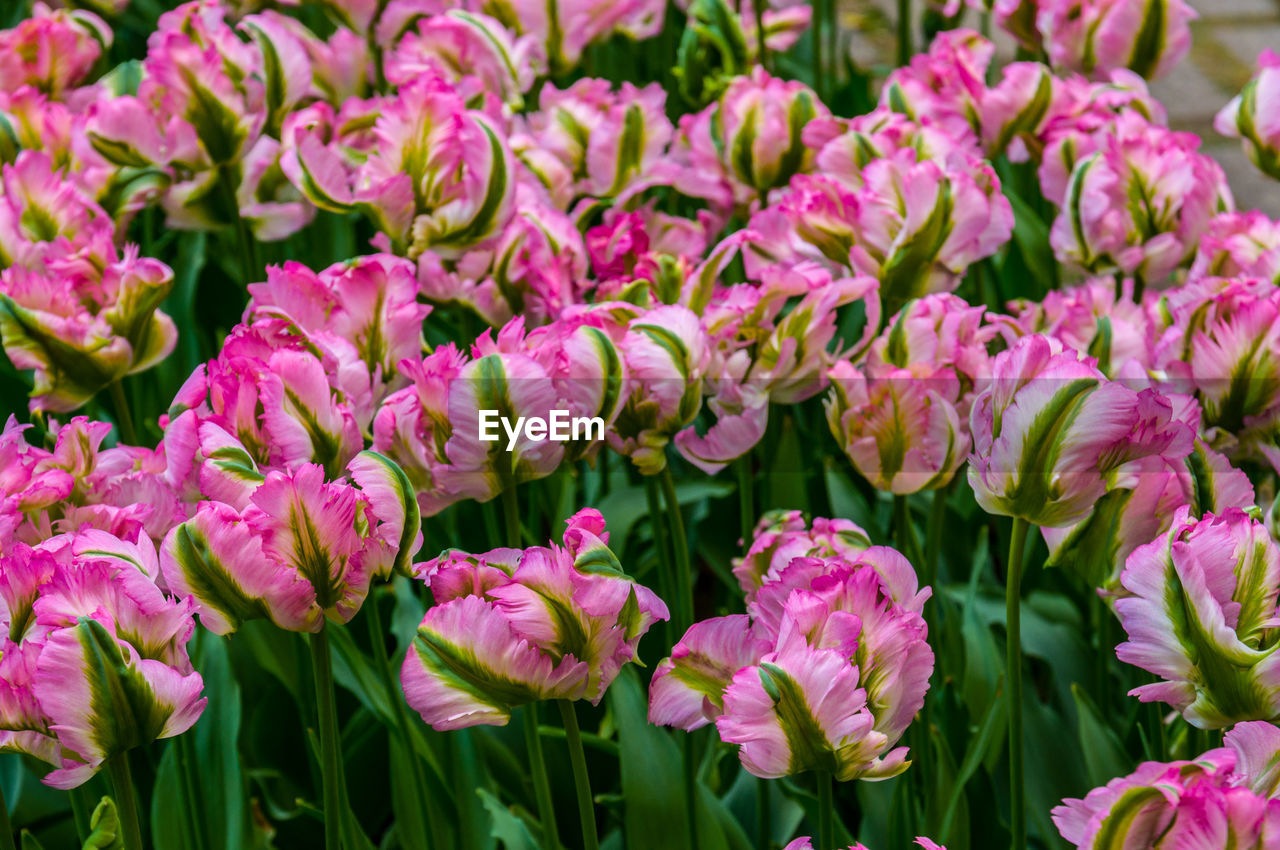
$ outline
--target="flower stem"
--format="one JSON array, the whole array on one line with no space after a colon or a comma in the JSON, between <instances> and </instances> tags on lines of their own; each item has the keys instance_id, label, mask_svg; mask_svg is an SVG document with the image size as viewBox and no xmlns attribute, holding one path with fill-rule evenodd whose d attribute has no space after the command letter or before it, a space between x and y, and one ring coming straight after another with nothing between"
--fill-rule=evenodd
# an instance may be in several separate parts
<instances>
[{"instance_id":1,"label":"flower stem","mask_svg":"<svg viewBox=\"0 0 1280 850\"><path fill-rule=\"evenodd\" d=\"M195 750L193 736L184 734L177 737L173 743L177 748L175 754L179 763L179 774L183 792L187 826L190 831L189 838L192 850L205 850L205 836L207 831L203 823L203 809L199 798L195 764L197 757Z\"/></svg>"},{"instance_id":2,"label":"flower stem","mask_svg":"<svg viewBox=\"0 0 1280 850\"><path fill-rule=\"evenodd\" d=\"M514 475L507 480L503 482L501 497L505 533L507 545L513 548L520 548L522 541L520 526L518 498L516 493Z\"/></svg>"},{"instance_id":3,"label":"flower stem","mask_svg":"<svg viewBox=\"0 0 1280 850\"><path fill-rule=\"evenodd\" d=\"M757 844L758 850L772 850L772 825L770 795L770 780L763 778L757 778Z\"/></svg>"},{"instance_id":4,"label":"flower stem","mask_svg":"<svg viewBox=\"0 0 1280 850\"><path fill-rule=\"evenodd\" d=\"M121 381L117 380L108 385L115 413L121 441L132 446L138 445L138 437L134 425L130 408Z\"/></svg>"},{"instance_id":5,"label":"flower stem","mask_svg":"<svg viewBox=\"0 0 1280 850\"><path fill-rule=\"evenodd\" d=\"M386 636L375 594L372 590L364 606L368 612L367 622L376 660L388 698L395 714L397 736L400 740L400 746L409 762L414 788L414 795L422 806L421 810L430 832L435 835L431 817L432 806L427 798L425 775L422 770L421 758L414 747L407 705L399 686L385 643Z\"/></svg>"},{"instance_id":6,"label":"flower stem","mask_svg":"<svg viewBox=\"0 0 1280 850\"><path fill-rule=\"evenodd\" d=\"M7 801L4 795L2 786L0 786L0 850L15 850L15 843L13 837L12 826L9 815Z\"/></svg>"},{"instance_id":7,"label":"flower stem","mask_svg":"<svg viewBox=\"0 0 1280 850\"><path fill-rule=\"evenodd\" d=\"M908 64L912 55L912 39L911 0L898 0L897 6L898 18L898 53L897 57L899 66L904 66Z\"/></svg>"},{"instance_id":8,"label":"flower stem","mask_svg":"<svg viewBox=\"0 0 1280 850\"><path fill-rule=\"evenodd\" d=\"M755 523L754 493L750 459L749 453L738 459L735 464L738 475L739 507L740 511L740 525L742 540L742 546L744 550L750 546Z\"/></svg>"},{"instance_id":9,"label":"flower stem","mask_svg":"<svg viewBox=\"0 0 1280 850\"><path fill-rule=\"evenodd\" d=\"M1022 697L1022 670L1020 620L1020 599L1025 543L1030 524L1022 518L1014 518L1010 544L1006 582L1006 668L1008 711L1011 817L1011 850L1026 850L1026 837Z\"/></svg>"},{"instance_id":10,"label":"flower stem","mask_svg":"<svg viewBox=\"0 0 1280 850\"><path fill-rule=\"evenodd\" d=\"M752 0L757 37L758 61L761 67L768 72L768 52L763 14L764 7L766 0Z\"/></svg>"},{"instance_id":11,"label":"flower stem","mask_svg":"<svg viewBox=\"0 0 1280 850\"><path fill-rule=\"evenodd\" d=\"M669 466L664 466L661 476L661 483L668 516L675 559L677 584L675 598L677 610L675 617L676 632L682 636L693 622L692 585L692 576L686 535L681 511L677 497L673 478Z\"/></svg>"},{"instance_id":12,"label":"flower stem","mask_svg":"<svg viewBox=\"0 0 1280 850\"><path fill-rule=\"evenodd\" d=\"M310 643L315 684L321 754L322 787L326 850L339 850L341 829L341 770L335 696L330 645L327 630L329 625L325 620L321 630L311 636Z\"/></svg>"},{"instance_id":13,"label":"flower stem","mask_svg":"<svg viewBox=\"0 0 1280 850\"><path fill-rule=\"evenodd\" d=\"M816 781L819 806L819 823L818 850L837 850L834 832L834 822L832 776L828 771L817 771L815 775Z\"/></svg>"},{"instance_id":14,"label":"flower stem","mask_svg":"<svg viewBox=\"0 0 1280 850\"><path fill-rule=\"evenodd\" d=\"M544 835L543 846L550 850L557 850L560 846L553 803L538 729L538 702L532 702L524 707L524 728L532 778L534 784L535 796Z\"/></svg>"},{"instance_id":15,"label":"flower stem","mask_svg":"<svg viewBox=\"0 0 1280 850\"><path fill-rule=\"evenodd\" d=\"M941 557L941 548L947 502L951 489L950 485L933 490L930 512L927 525L924 564L922 578L923 583L931 587L936 583L939 564Z\"/></svg>"},{"instance_id":16,"label":"flower stem","mask_svg":"<svg viewBox=\"0 0 1280 850\"><path fill-rule=\"evenodd\" d=\"M121 837L125 850L142 850L143 846L136 792L126 751L108 759L107 765L111 780L121 831Z\"/></svg>"},{"instance_id":17,"label":"flower stem","mask_svg":"<svg viewBox=\"0 0 1280 850\"><path fill-rule=\"evenodd\" d=\"M657 481L651 476L645 476L644 480L649 519L654 541L657 562L659 591L662 598L674 602L673 592L675 584L671 566L671 555L667 537L666 523L662 514ZM681 635L672 635L674 624L668 622L663 624L665 646L672 646Z\"/></svg>"},{"instance_id":18,"label":"flower stem","mask_svg":"<svg viewBox=\"0 0 1280 850\"><path fill-rule=\"evenodd\" d=\"M573 702L566 699L559 699L558 704L566 733L577 796L583 840L584 850L598 850L599 846L593 800L581 738Z\"/></svg>"},{"instance_id":19,"label":"flower stem","mask_svg":"<svg viewBox=\"0 0 1280 850\"><path fill-rule=\"evenodd\" d=\"M919 549L919 545L911 520L909 507L906 495L895 495L893 503L895 541L897 547L903 556L907 558L918 572L924 568L924 558Z\"/></svg>"}]
</instances>

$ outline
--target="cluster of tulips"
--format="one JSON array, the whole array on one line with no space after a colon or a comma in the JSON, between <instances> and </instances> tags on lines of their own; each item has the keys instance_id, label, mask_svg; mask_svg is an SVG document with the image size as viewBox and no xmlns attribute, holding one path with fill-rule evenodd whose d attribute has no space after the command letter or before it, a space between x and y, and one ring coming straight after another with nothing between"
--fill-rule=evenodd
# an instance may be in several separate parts
<instances>
[{"instance_id":1,"label":"cluster of tulips","mask_svg":"<svg viewBox=\"0 0 1280 850\"><path fill-rule=\"evenodd\" d=\"M1280 848L1280 222L1236 206L1224 173L1192 134L1173 130L1146 84L1187 55L1194 13L1183 0L927 0L927 49L913 55L912 3L900 0L899 66L878 78L845 56L834 3L781 0L287 0L17 2L0 48L0 454L0 848L172 848L705 848L971 847ZM1280 56L1270 50L1215 122L1267 177L1280 181ZM1018 62L965 22L1017 41ZM574 422L562 440L545 423Z\"/></svg>"}]
</instances>

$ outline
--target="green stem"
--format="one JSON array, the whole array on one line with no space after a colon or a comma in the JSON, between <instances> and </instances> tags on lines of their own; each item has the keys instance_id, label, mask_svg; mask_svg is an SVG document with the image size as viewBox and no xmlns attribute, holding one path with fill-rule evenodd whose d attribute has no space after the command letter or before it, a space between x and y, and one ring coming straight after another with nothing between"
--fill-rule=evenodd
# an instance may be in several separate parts
<instances>
[{"instance_id":1,"label":"green stem","mask_svg":"<svg viewBox=\"0 0 1280 850\"><path fill-rule=\"evenodd\" d=\"M754 491L754 483L752 479L750 454L738 459L735 464L738 475L738 482L741 536L743 550L750 547L755 524Z\"/></svg>"},{"instance_id":2,"label":"green stem","mask_svg":"<svg viewBox=\"0 0 1280 850\"><path fill-rule=\"evenodd\" d=\"M941 548L947 503L951 489L950 485L933 490L932 499L926 534L926 544L922 582L931 587L936 584L941 554Z\"/></svg>"},{"instance_id":3,"label":"green stem","mask_svg":"<svg viewBox=\"0 0 1280 850\"><path fill-rule=\"evenodd\" d=\"M2 785L0 787L0 850L15 850L15 844L13 836L13 831L8 809L7 801L4 794Z\"/></svg>"},{"instance_id":4,"label":"green stem","mask_svg":"<svg viewBox=\"0 0 1280 850\"><path fill-rule=\"evenodd\" d=\"M912 39L911 0L898 0L897 7L898 21L898 66L908 65L913 52Z\"/></svg>"},{"instance_id":5,"label":"green stem","mask_svg":"<svg viewBox=\"0 0 1280 850\"><path fill-rule=\"evenodd\" d=\"M522 541L520 525L518 500L514 476L508 476L508 480L503 481L503 488L501 494L501 499L504 522L504 528L507 545L513 548L520 548Z\"/></svg>"},{"instance_id":6,"label":"green stem","mask_svg":"<svg viewBox=\"0 0 1280 850\"><path fill-rule=\"evenodd\" d=\"M662 512L657 480L652 476L644 476L645 491L650 525L653 534L657 563L659 594L663 599L675 604L674 590L675 582L672 572L672 559L667 534L666 522ZM675 625L669 621L662 624L664 640L663 644L668 647L672 646L683 634L673 634Z\"/></svg>"},{"instance_id":7,"label":"green stem","mask_svg":"<svg viewBox=\"0 0 1280 850\"><path fill-rule=\"evenodd\" d=\"M815 774L819 807L819 823L818 850L837 850L834 831L834 816L832 778L830 772L818 770Z\"/></svg>"},{"instance_id":8,"label":"green stem","mask_svg":"<svg viewBox=\"0 0 1280 850\"><path fill-rule=\"evenodd\" d=\"M918 570L923 569L924 557L920 552L918 539L915 534L911 519L907 496L895 494L893 504L895 541L898 549L913 565Z\"/></svg>"},{"instance_id":9,"label":"green stem","mask_svg":"<svg viewBox=\"0 0 1280 850\"><path fill-rule=\"evenodd\" d=\"M135 428L129 404L120 380L115 380L108 386L113 405L121 442L133 446L138 446L138 437Z\"/></svg>"},{"instance_id":10,"label":"green stem","mask_svg":"<svg viewBox=\"0 0 1280 850\"><path fill-rule=\"evenodd\" d=\"M335 690L333 680L331 652L327 630L329 625L325 620L321 630L311 636L310 643L315 685L321 755L322 785L326 850L339 850L341 829L341 772Z\"/></svg>"},{"instance_id":11,"label":"green stem","mask_svg":"<svg viewBox=\"0 0 1280 850\"><path fill-rule=\"evenodd\" d=\"M682 515L669 465L665 465L661 474L661 484L667 511L675 559L677 584L675 598L677 610L675 617L676 631L682 636L692 624L693 619L692 588L692 576L686 535Z\"/></svg>"},{"instance_id":12,"label":"green stem","mask_svg":"<svg viewBox=\"0 0 1280 850\"><path fill-rule=\"evenodd\" d=\"M426 780L420 757L414 746L408 709L385 643L386 634L381 618L376 593L371 590L365 606L368 613L367 618L370 640L389 701L395 713L396 733L405 758L409 761L415 796L418 800L429 831L438 839L431 816L432 806L426 791Z\"/></svg>"},{"instance_id":13,"label":"green stem","mask_svg":"<svg viewBox=\"0 0 1280 850\"><path fill-rule=\"evenodd\" d=\"M184 793L187 825L190 831L189 839L191 847L197 850L204 850L207 831L203 822L204 811L198 793L198 782L195 770L195 754L193 750L193 737L189 733L177 737L174 743L177 748L175 753L179 763L179 773Z\"/></svg>"},{"instance_id":14,"label":"green stem","mask_svg":"<svg viewBox=\"0 0 1280 850\"><path fill-rule=\"evenodd\" d=\"M757 36L758 62L767 73L768 69L768 50L766 44L766 38L763 12L766 0L751 0L753 6Z\"/></svg>"},{"instance_id":15,"label":"green stem","mask_svg":"<svg viewBox=\"0 0 1280 850\"><path fill-rule=\"evenodd\" d=\"M696 795L696 765L695 740L693 731L684 735L682 752L683 772L683 786L685 806L687 814L687 825L690 849L698 846L698 829Z\"/></svg>"},{"instance_id":16,"label":"green stem","mask_svg":"<svg viewBox=\"0 0 1280 850\"><path fill-rule=\"evenodd\" d=\"M110 776L121 829L121 834L124 850L142 850L143 846L136 792L126 751L108 759L107 765Z\"/></svg>"},{"instance_id":17,"label":"green stem","mask_svg":"<svg viewBox=\"0 0 1280 850\"><path fill-rule=\"evenodd\" d=\"M823 0L817 0L813 5L812 38L812 62L813 84L814 91L820 101L825 99L824 82L824 71L822 57L822 48L823 44L821 35Z\"/></svg>"},{"instance_id":18,"label":"green stem","mask_svg":"<svg viewBox=\"0 0 1280 850\"><path fill-rule=\"evenodd\" d=\"M577 797L584 846L585 850L598 850L599 844L593 800L581 738L573 702L566 699L559 699L558 704L562 718L569 750Z\"/></svg>"},{"instance_id":19,"label":"green stem","mask_svg":"<svg viewBox=\"0 0 1280 850\"><path fill-rule=\"evenodd\" d=\"M772 825L770 795L770 780L762 778L757 778L757 844L758 850L772 850Z\"/></svg>"},{"instance_id":20,"label":"green stem","mask_svg":"<svg viewBox=\"0 0 1280 850\"><path fill-rule=\"evenodd\" d=\"M1006 666L1008 714L1011 816L1011 850L1026 850L1026 841L1022 697L1022 669L1020 619L1020 599L1024 549L1030 523L1020 517L1013 520L1006 582Z\"/></svg>"},{"instance_id":21,"label":"green stem","mask_svg":"<svg viewBox=\"0 0 1280 850\"><path fill-rule=\"evenodd\" d=\"M524 707L524 728L532 778L534 784L535 796L544 835L543 845L549 850L557 850L560 846L553 803L538 728L538 702L532 702Z\"/></svg>"},{"instance_id":22,"label":"green stem","mask_svg":"<svg viewBox=\"0 0 1280 850\"><path fill-rule=\"evenodd\" d=\"M91 832L90 824L92 807L89 802L85 785L69 791L70 802L78 839L82 845L86 842Z\"/></svg>"}]
</instances>

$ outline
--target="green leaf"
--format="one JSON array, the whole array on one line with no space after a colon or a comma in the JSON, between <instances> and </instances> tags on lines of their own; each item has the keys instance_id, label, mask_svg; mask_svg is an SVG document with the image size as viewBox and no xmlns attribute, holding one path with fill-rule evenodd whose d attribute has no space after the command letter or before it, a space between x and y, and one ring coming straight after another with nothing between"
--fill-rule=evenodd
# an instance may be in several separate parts
<instances>
[{"instance_id":1,"label":"green leaf","mask_svg":"<svg viewBox=\"0 0 1280 850\"><path fill-rule=\"evenodd\" d=\"M507 850L536 850L539 846L524 821L490 792L482 787L475 790L491 819L491 835Z\"/></svg>"},{"instance_id":2,"label":"green leaf","mask_svg":"<svg viewBox=\"0 0 1280 850\"><path fill-rule=\"evenodd\" d=\"M953 790L958 782L958 770L949 744L939 728L934 725L930 730L931 745L934 750L934 767L936 774L932 781L933 789L925 802L926 832L930 835L940 835L943 821L950 814L951 820L950 843L946 845L949 850L969 850L970 814L966 796L959 794L954 808L950 811Z\"/></svg>"},{"instance_id":3,"label":"green leaf","mask_svg":"<svg viewBox=\"0 0 1280 850\"><path fill-rule=\"evenodd\" d=\"M122 850L125 846L122 838L118 813L114 801L109 797L103 797L93 812L90 823L91 832L83 846L83 850Z\"/></svg>"},{"instance_id":4,"label":"green leaf","mask_svg":"<svg viewBox=\"0 0 1280 850\"><path fill-rule=\"evenodd\" d=\"M618 729L620 756L619 760L624 810L623 827L628 850L689 850L688 817L683 790L682 753L670 733L647 722L647 698L633 670L625 669L608 690L609 704Z\"/></svg>"},{"instance_id":5,"label":"green leaf","mask_svg":"<svg viewBox=\"0 0 1280 850\"><path fill-rule=\"evenodd\" d=\"M1126 754L1112 727L1103 719L1093 701L1078 684L1072 684L1072 691L1076 704L1079 740L1089 784L1093 787L1102 786L1112 779L1127 775L1134 766L1133 760Z\"/></svg>"}]
</instances>

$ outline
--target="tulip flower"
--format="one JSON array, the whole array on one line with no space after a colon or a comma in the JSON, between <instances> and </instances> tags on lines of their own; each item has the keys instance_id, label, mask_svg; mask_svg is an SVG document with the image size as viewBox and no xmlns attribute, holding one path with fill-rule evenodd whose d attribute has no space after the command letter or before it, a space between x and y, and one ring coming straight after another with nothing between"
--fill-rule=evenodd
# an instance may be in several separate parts
<instances>
[{"instance_id":1,"label":"tulip flower","mask_svg":"<svg viewBox=\"0 0 1280 850\"><path fill-rule=\"evenodd\" d=\"M656 83L639 89L626 82L615 93L606 80L585 78L562 90L548 84L540 93L539 110L527 117L527 139L512 140L527 165L545 183L553 182L548 169L562 170L567 187L563 203L565 207L575 196L626 197L653 183L660 173L658 169L674 130L664 111L666 94Z\"/></svg>"},{"instance_id":2,"label":"tulip flower","mask_svg":"<svg viewBox=\"0 0 1280 850\"><path fill-rule=\"evenodd\" d=\"M96 394L126 376L151 368L173 351L177 334L173 321L158 308L172 287L173 271L157 260L139 257L136 247L128 246L121 254L107 238L90 248L58 258L46 258L44 272L15 266L0 272L0 336L9 358L17 368L35 370L35 383L30 404L33 410L66 411L77 409Z\"/></svg>"},{"instance_id":3,"label":"tulip flower","mask_svg":"<svg viewBox=\"0 0 1280 850\"><path fill-rule=\"evenodd\" d=\"M962 427L954 403L961 391L955 375L945 369L923 378L903 368L869 378L848 361L837 361L828 374L834 388L824 405L833 437L857 469L874 487L899 495L946 486L967 457L969 437Z\"/></svg>"},{"instance_id":4,"label":"tulip flower","mask_svg":"<svg viewBox=\"0 0 1280 850\"><path fill-rule=\"evenodd\" d=\"M975 399L970 421L975 447L968 479L980 504L987 512L1015 517L1040 526L1061 526L1081 519L1112 485L1113 476L1128 463L1150 455L1178 459L1190 452L1193 434L1184 422L1175 420L1170 402L1151 389L1138 392L1106 380L1097 368L1047 337L1035 334L1021 339L994 359L991 386Z\"/></svg>"},{"instance_id":5,"label":"tulip flower","mask_svg":"<svg viewBox=\"0 0 1280 850\"><path fill-rule=\"evenodd\" d=\"M1280 54L1266 48L1258 58L1258 71L1241 92L1216 116L1214 126L1221 135L1241 138L1245 152L1257 167L1271 177L1280 180Z\"/></svg>"},{"instance_id":6,"label":"tulip flower","mask_svg":"<svg viewBox=\"0 0 1280 850\"><path fill-rule=\"evenodd\" d=\"M477 12L451 9L438 15L420 17L413 28L404 33L385 59L385 72L388 82L398 86L424 76L437 76L453 80L458 91L467 99L490 92L515 109L523 105L522 95L530 89L542 63L537 44L528 36L516 37L494 18Z\"/></svg>"},{"instance_id":7,"label":"tulip flower","mask_svg":"<svg viewBox=\"0 0 1280 850\"><path fill-rule=\"evenodd\" d=\"M1270 847L1280 833L1280 802L1276 797L1274 763L1280 752L1280 732L1268 722L1243 722L1224 734L1224 747L1212 749L1190 760L1167 763L1144 762L1130 775L1117 778L1089 792L1084 799L1067 799L1052 811L1052 818L1064 840L1082 850L1107 846L1150 846L1191 847L1210 841L1228 846L1260 848Z\"/></svg>"},{"instance_id":8,"label":"tulip flower","mask_svg":"<svg viewBox=\"0 0 1280 850\"><path fill-rule=\"evenodd\" d=\"M1191 41L1190 22L1199 16L1184 0L1164 0L1139 8L1120 0L1055 0L1039 4L1035 22L1051 62L1056 68L1070 70L1092 76L1104 75L1113 69L1127 68L1149 79L1165 75L1187 54Z\"/></svg>"},{"instance_id":9,"label":"tulip flower","mask_svg":"<svg viewBox=\"0 0 1280 850\"><path fill-rule=\"evenodd\" d=\"M665 446L676 433L691 423L701 407L702 383L710 357L705 331L694 314L684 307L672 305L659 307L641 315L630 323L622 347L633 389L614 427L607 435L611 448L629 457L644 475L658 474L666 467Z\"/></svg>"},{"instance_id":10,"label":"tulip flower","mask_svg":"<svg viewBox=\"0 0 1280 850\"><path fill-rule=\"evenodd\" d=\"M120 780L119 763L128 750L185 732L198 719L205 705L201 676L192 669L185 647L194 629L189 603L171 600L153 583L155 549L145 536L133 545L101 531L53 537L33 550L20 544L5 556L0 587L6 648L0 662L7 672L0 690L0 747L28 752L56 766L44 781L57 788L76 788L110 763L114 779ZM127 816L136 825L136 811Z\"/></svg>"},{"instance_id":11,"label":"tulip flower","mask_svg":"<svg viewBox=\"0 0 1280 850\"><path fill-rule=\"evenodd\" d=\"M1222 213L1212 219L1201 239L1196 256L1188 275L1189 280L1211 277L1234 278L1260 278L1280 285L1280 226L1258 210L1240 213Z\"/></svg>"},{"instance_id":12,"label":"tulip flower","mask_svg":"<svg viewBox=\"0 0 1280 850\"><path fill-rule=\"evenodd\" d=\"M815 518L808 524L800 511L771 511L764 514L755 528L749 545L743 557L734 561L733 571L743 589L746 602L750 606L760 586L776 581L794 558L840 558L855 562L861 553L870 547L870 538L864 530L848 519Z\"/></svg>"},{"instance_id":13,"label":"tulip flower","mask_svg":"<svg viewBox=\"0 0 1280 850\"><path fill-rule=\"evenodd\" d=\"M652 591L630 579L610 549L603 516L593 509L583 509L568 520L562 546L502 549L476 555L451 551L421 568L437 604L428 610L405 657L401 678L406 700L433 728L442 730L508 723L513 709L523 704L526 736L542 822L549 831L554 824L538 729L536 702L556 698L565 721L586 842L590 847L596 840L589 785L572 700L586 698L596 705L624 665L635 660L638 643L654 622L669 618L667 607Z\"/></svg>"},{"instance_id":14,"label":"tulip flower","mask_svg":"<svg viewBox=\"0 0 1280 850\"><path fill-rule=\"evenodd\" d=\"M425 77L401 87L397 98L386 101L377 120L373 151L354 168L347 167L335 152L322 145L319 128L295 130L296 169L291 159L286 170L297 189L319 208L341 212L357 209L369 215L396 251L416 259L428 250L451 259L499 234L511 216L515 185L512 156L502 133L485 114L467 108L459 95L439 78Z\"/></svg>"},{"instance_id":15,"label":"tulip flower","mask_svg":"<svg viewBox=\"0 0 1280 850\"><path fill-rule=\"evenodd\" d=\"M416 504L407 478L391 461L372 452L361 452L346 468L353 481L325 481L321 467L305 464L291 474L270 471L250 493L248 505L240 510L221 502L202 502L190 519L171 530L161 546L160 568L170 589L193 598L203 626L219 634L232 633L246 620L265 617L286 630L315 633L322 630L325 616L346 623L362 605L373 576L388 576L394 566L406 572L408 560L421 543Z\"/></svg>"},{"instance_id":16,"label":"tulip flower","mask_svg":"<svg viewBox=\"0 0 1280 850\"><path fill-rule=\"evenodd\" d=\"M1237 508L1196 520L1182 507L1165 535L1135 550L1128 558L1120 582L1127 595L1115 602L1116 611L1130 639L1116 648L1119 659L1156 673L1163 681L1139 687L1129 692L1144 701L1167 702L1198 728L1223 728L1242 720L1275 719L1280 709L1272 684L1275 645L1269 637L1280 591L1280 553L1261 521Z\"/></svg>"},{"instance_id":17,"label":"tulip flower","mask_svg":"<svg viewBox=\"0 0 1280 850\"><path fill-rule=\"evenodd\" d=\"M1196 390L1203 409L1207 440L1235 458L1266 452L1272 441L1270 435L1278 411L1275 394L1280 382L1280 297L1265 281L1205 279L1169 296L1174 323L1162 343L1171 362L1166 365L1170 374L1187 379ZM1179 324L1194 320L1194 325Z\"/></svg>"},{"instance_id":18,"label":"tulip flower","mask_svg":"<svg viewBox=\"0 0 1280 850\"><path fill-rule=\"evenodd\" d=\"M902 114L917 123L928 123L938 126L954 139L970 145L979 129L980 103L986 88L984 79L995 52L994 44L973 30L956 29L937 34L926 51L911 57L908 64L891 72L881 93L880 105Z\"/></svg>"},{"instance_id":19,"label":"tulip flower","mask_svg":"<svg viewBox=\"0 0 1280 850\"><path fill-rule=\"evenodd\" d=\"M758 66L750 75L735 78L713 104L681 125L690 147L694 165L713 164L732 186L735 200L741 205L755 198L765 198L771 190L785 186L793 175L808 170L813 156L803 142L802 134L806 125L815 118L828 115L826 108L806 85L793 81L785 81L770 76Z\"/></svg>"},{"instance_id":20,"label":"tulip flower","mask_svg":"<svg viewBox=\"0 0 1280 850\"><path fill-rule=\"evenodd\" d=\"M252 300L246 315L274 315L286 317L314 337L321 336L335 349L345 344L354 344L354 353L368 371L370 383L384 387L370 401L375 404L386 389L396 389L401 382L396 368L403 359L417 356L422 348L422 322L432 309L417 302L418 287L413 266L408 261L385 254L373 254L336 264L317 274L298 263L289 262L280 267L267 267L267 282L248 285Z\"/></svg>"},{"instance_id":21,"label":"tulip flower","mask_svg":"<svg viewBox=\"0 0 1280 850\"><path fill-rule=\"evenodd\" d=\"M1198 152L1199 141L1193 134L1175 133L1152 125L1134 113L1120 116L1114 133L1105 137L1099 150L1078 161L1072 171L1063 205L1051 231L1051 243L1058 258L1097 273L1117 272L1150 282L1159 282L1192 258L1199 238L1214 214L1232 208L1231 195L1221 168L1211 158ZM1128 198L1141 198L1138 204L1127 205Z\"/></svg>"},{"instance_id":22,"label":"tulip flower","mask_svg":"<svg viewBox=\"0 0 1280 850\"><path fill-rule=\"evenodd\" d=\"M65 97L69 90L83 81L104 51L112 45L112 32L105 22L89 10L50 9L44 2L36 2L32 16L23 19L12 29L0 31L0 90L13 92L27 84L56 100Z\"/></svg>"},{"instance_id":23,"label":"tulip flower","mask_svg":"<svg viewBox=\"0 0 1280 850\"><path fill-rule=\"evenodd\" d=\"M786 845L782 850L814 850L811 838L803 837L794 840ZM914 843L924 850L947 850L926 837L917 837ZM862 843L855 843L848 848L848 850L869 850Z\"/></svg>"},{"instance_id":24,"label":"tulip flower","mask_svg":"<svg viewBox=\"0 0 1280 850\"><path fill-rule=\"evenodd\" d=\"M782 606L774 651L762 657L757 665L738 670L723 694L723 711L715 720L723 740L743 745L740 753L744 766L757 776L776 777L809 770L830 771L840 782L859 777L892 777L906 768L906 748L892 749L923 702L934 660L919 607L930 593L927 589L906 604L897 603L871 560L854 562L795 559L779 578L780 585L793 587ZM806 590L802 580L813 575ZM757 605L769 604L758 596ZM769 618L759 620L768 628Z\"/></svg>"}]
</instances>

